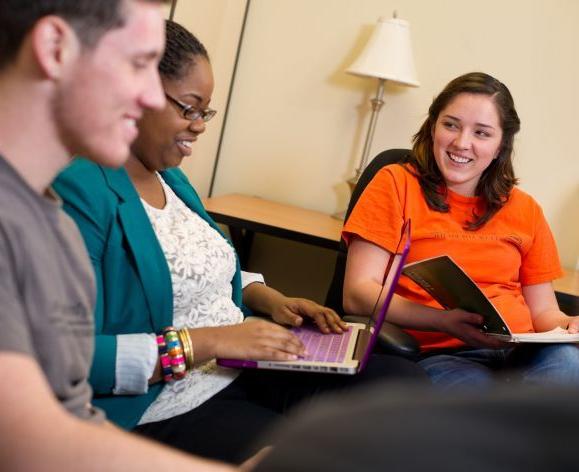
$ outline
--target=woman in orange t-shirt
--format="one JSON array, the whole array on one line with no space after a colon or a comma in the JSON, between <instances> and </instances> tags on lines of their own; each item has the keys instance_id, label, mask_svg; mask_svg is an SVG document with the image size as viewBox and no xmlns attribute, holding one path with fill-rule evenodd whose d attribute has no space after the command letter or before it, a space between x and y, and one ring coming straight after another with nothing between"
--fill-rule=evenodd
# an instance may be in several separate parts
<instances>
[{"instance_id":1,"label":"woman in orange t-shirt","mask_svg":"<svg viewBox=\"0 0 579 472\"><path fill-rule=\"evenodd\" d=\"M343 236L349 247L344 289L344 308L351 313L370 313L379 294L386 263L396 247L404 219L412 219L413 234L409 262L445 254L449 255L466 271L503 315L512 332L539 332L561 327L573 332L579 332L579 317L568 316L559 310L551 281L562 275L555 243L540 206L528 195L517 188L512 162L513 140L521 125L511 95L505 84L486 74L470 73L452 80L432 103L427 118L413 140L413 150L404 163L386 166L378 172L362 194L344 228ZM409 330L419 341L422 353L420 362L435 383L444 386L480 386L492 382L495 371L518 367L524 381L542 383L579 383L579 349L573 344L526 345L515 348L481 332L482 316L458 309L445 311L423 290L407 278L402 277L388 314L389 320Z\"/></svg>"}]
</instances>

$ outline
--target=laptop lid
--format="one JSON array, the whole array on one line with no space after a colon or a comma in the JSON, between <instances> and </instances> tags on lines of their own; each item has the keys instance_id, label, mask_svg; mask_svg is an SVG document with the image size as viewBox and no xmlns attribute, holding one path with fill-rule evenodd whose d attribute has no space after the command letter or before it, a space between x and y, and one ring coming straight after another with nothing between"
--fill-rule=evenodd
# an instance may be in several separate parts
<instances>
[{"instance_id":1,"label":"laptop lid","mask_svg":"<svg viewBox=\"0 0 579 472\"><path fill-rule=\"evenodd\" d=\"M410 249L411 233L411 219L405 221L401 230L401 235L395 251L390 257L385 272L382 286L369 321L368 330L370 334L365 350L358 369L360 371L365 368L375 345L381 328L385 320L387 312L402 272L403 267ZM386 294L379 310L376 310L379 304L380 299L386 290Z\"/></svg>"}]
</instances>

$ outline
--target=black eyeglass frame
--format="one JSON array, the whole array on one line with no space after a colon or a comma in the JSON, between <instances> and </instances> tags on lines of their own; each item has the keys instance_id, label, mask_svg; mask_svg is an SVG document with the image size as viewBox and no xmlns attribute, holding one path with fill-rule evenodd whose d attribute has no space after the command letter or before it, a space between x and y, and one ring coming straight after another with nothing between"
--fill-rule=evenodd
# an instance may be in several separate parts
<instances>
[{"instance_id":1,"label":"black eyeglass frame","mask_svg":"<svg viewBox=\"0 0 579 472\"><path fill-rule=\"evenodd\" d=\"M165 92L165 97L178 108L180 113L181 117L192 122L197 120L200 118L205 122L207 122L213 118L216 115L217 111L213 109L209 108L202 110L198 109L192 105L188 105L181 102Z\"/></svg>"}]
</instances>

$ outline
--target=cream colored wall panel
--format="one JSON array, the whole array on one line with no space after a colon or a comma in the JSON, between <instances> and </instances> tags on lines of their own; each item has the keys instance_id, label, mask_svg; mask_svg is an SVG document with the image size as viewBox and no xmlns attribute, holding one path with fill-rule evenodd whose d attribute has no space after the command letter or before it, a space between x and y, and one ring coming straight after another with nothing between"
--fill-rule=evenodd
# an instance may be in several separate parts
<instances>
[{"instance_id":1,"label":"cream colored wall panel","mask_svg":"<svg viewBox=\"0 0 579 472\"><path fill-rule=\"evenodd\" d=\"M171 6L170 2L169 4L165 4L164 3L163 8L165 12L165 17L168 18L169 18L170 14Z\"/></svg>"},{"instance_id":2,"label":"cream colored wall panel","mask_svg":"<svg viewBox=\"0 0 579 472\"><path fill-rule=\"evenodd\" d=\"M207 195L218 147L224 116L245 10L246 0L178 0L174 19L187 28L198 37L208 50L214 71L215 81L215 89L211 107L219 111L214 119L208 123L207 130L195 144L192 155L183 162L182 167L202 197Z\"/></svg>"},{"instance_id":3,"label":"cream colored wall panel","mask_svg":"<svg viewBox=\"0 0 579 472\"><path fill-rule=\"evenodd\" d=\"M522 130L516 142L516 165L522 188L534 195L543 207L557 239L564 264L572 268L579 254L579 160L575 138L579 124L579 62L575 51L579 40L579 2L572 0L488 0L482 3L474 0L252 0L214 193L243 192L327 212L343 209L349 197L344 181L351 176L360 156L369 117L369 99L377 86L373 80L348 76L343 71L363 46L377 18L397 10L400 17L410 22L416 64L421 87L416 89L387 85L384 106L379 118L371 155L387 148L409 146L411 136L418 128L432 99L449 80L464 72L482 70L495 75L506 83L513 93L522 121Z\"/></svg>"}]
</instances>

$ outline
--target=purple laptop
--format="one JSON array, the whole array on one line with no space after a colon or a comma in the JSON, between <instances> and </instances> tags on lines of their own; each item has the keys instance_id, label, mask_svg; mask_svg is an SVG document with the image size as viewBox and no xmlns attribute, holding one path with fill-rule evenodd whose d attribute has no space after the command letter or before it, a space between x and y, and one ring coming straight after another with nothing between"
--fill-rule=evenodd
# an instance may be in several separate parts
<instances>
[{"instance_id":1,"label":"purple laptop","mask_svg":"<svg viewBox=\"0 0 579 472\"><path fill-rule=\"evenodd\" d=\"M403 225L400 239L395 253L391 256L384 275L383 285L374 308L373 316L368 318L368 324L354 323L348 323L350 329L342 334L322 334L314 324L291 329L305 344L308 355L295 361L280 361L225 359L217 359L218 365L236 368L249 368L283 370L292 370L344 374L355 374L361 371L366 366L385 318L410 248L410 236L411 226L409 219ZM387 292L381 307L377 312L378 302L382 296L383 292Z\"/></svg>"}]
</instances>

